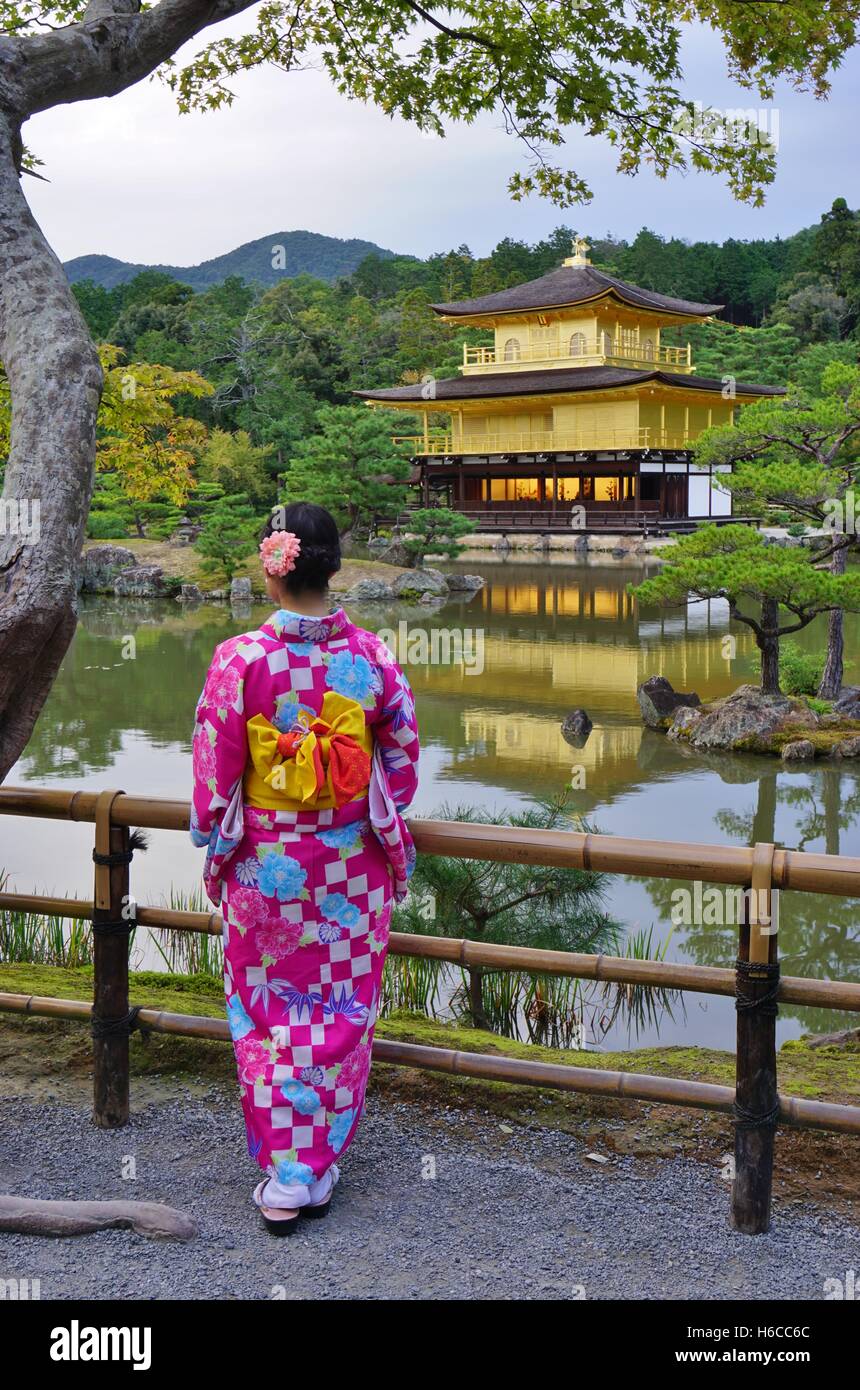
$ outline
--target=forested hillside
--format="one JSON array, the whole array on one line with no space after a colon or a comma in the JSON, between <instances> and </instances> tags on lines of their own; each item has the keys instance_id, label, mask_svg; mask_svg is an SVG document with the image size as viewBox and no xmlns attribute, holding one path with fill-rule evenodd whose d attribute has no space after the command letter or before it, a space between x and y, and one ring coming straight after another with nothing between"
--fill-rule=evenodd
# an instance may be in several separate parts
<instances>
[{"instance_id":1,"label":"forested hillside","mask_svg":"<svg viewBox=\"0 0 860 1390\"><path fill-rule=\"evenodd\" d=\"M370 242L359 239L344 240L306 231L277 232L242 245L228 253L192 266L134 264L103 255L84 255L65 263L64 268L71 283L89 280L105 289L112 289L129 281L142 272L157 270L199 291L221 282L231 275L240 276L248 282L268 287L279 282L283 277L307 273L327 282L351 274L365 257L372 254L384 258L394 254Z\"/></svg>"},{"instance_id":2,"label":"forested hillside","mask_svg":"<svg viewBox=\"0 0 860 1390\"><path fill-rule=\"evenodd\" d=\"M108 376L98 460L99 476L90 524L91 535L171 534L182 514L209 528L213 546L241 548L260 516L280 494L327 488L344 515L355 516L372 478L402 481L408 475L403 448L390 445L391 431L414 432L414 417L372 412L353 402L352 390L457 373L464 341L481 342L480 333L439 323L427 306L432 302L485 293L536 277L557 266L570 251L571 230L563 227L532 247L506 238L488 257L474 258L466 246L422 260L372 253L351 273L327 284L321 277L283 275L267 290L234 274L198 294L169 273L150 270L110 289L86 279L75 284L75 294L103 351ZM592 261L636 284L701 301L726 303L724 319L683 332L693 340L698 372L759 383L796 384L814 393L829 360L856 361L860 295L860 220L840 199L816 226L785 240L691 244L644 230L633 241L595 240Z\"/></svg>"}]
</instances>

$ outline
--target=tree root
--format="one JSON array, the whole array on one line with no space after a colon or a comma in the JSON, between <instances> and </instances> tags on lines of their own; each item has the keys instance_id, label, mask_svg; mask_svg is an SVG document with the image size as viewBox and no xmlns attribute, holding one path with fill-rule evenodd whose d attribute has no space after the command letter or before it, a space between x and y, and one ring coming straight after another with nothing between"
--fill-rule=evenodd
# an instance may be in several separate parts
<instances>
[{"instance_id":1,"label":"tree root","mask_svg":"<svg viewBox=\"0 0 860 1390\"><path fill-rule=\"evenodd\" d=\"M126 1200L104 1201L77 1201L41 1200L9 1195L0 1195L0 1230L22 1234L48 1236L73 1236L110 1228L128 1228L145 1237L189 1240L197 1234L197 1224L185 1213L161 1203Z\"/></svg>"}]
</instances>

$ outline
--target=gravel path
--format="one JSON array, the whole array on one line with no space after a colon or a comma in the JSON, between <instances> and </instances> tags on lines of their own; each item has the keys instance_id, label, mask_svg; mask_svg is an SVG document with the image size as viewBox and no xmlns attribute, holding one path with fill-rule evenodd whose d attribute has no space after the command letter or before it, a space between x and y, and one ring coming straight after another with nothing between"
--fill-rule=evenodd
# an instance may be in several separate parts
<instances>
[{"instance_id":1,"label":"gravel path","mask_svg":"<svg viewBox=\"0 0 860 1390\"><path fill-rule=\"evenodd\" d=\"M615 1158L607 1165L591 1164L580 1141L548 1130L504 1132L492 1117L458 1111L427 1113L412 1106L370 1100L360 1136L347 1156L333 1211L324 1222L303 1223L298 1235L278 1242L266 1234L248 1200L256 1169L246 1157L238 1105L214 1089L211 1096L149 1106L123 1132L98 1131L83 1107L0 1100L0 1190L54 1198L134 1198L164 1201L189 1211L199 1222L199 1237L187 1244L151 1241L122 1230L60 1240L0 1234L0 1277L40 1278L42 1298L138 1298L243 1299L294 1298L567 1299L583 1295L589 1299L822 1298L824 1280L860 1267L860 1231L840 1218L797 1207L778 1213L769 1235L741 1237L727 1227L728 1186L714 1170L693 1161ZM123 1180L122 1165L133 1158L137 1180ZM435 1163L436 1179L424 1177L430 1159Z\"/></svg>"}]
</instances>

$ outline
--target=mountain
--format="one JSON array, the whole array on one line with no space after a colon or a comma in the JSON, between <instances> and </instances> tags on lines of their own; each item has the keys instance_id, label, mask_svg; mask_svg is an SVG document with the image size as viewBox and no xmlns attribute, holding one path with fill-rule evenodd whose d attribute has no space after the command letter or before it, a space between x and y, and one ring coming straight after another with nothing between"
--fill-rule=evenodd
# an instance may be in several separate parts
<instances>
[{"instance_id":1,"label":"mountain","mask_svg":"<svg viewBox=\"0 0 860 1390\"><path fill-rule=\"evenodd\" d=\"M89 279L108 290L128 281L143 271L154 270L166 273L199 291L221 282L230 275L239 275L247 282L255 282L267 287L303 272L329 282L352 273L367 255L375 254L383 258L391 258L396 254L371 242L358 239L345 240L301 230L278 232L245 244L225 254L192 266L132 264L106 255L94 254L77 257L63 264L71 283Z\"/></svg>"}]
</instances>

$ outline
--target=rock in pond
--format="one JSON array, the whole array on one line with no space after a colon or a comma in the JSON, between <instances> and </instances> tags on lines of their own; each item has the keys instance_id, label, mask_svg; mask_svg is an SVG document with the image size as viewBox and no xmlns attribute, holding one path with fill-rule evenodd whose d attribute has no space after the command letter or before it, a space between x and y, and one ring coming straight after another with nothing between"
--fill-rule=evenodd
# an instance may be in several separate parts
<instances>
[{"instance_id":1,"label":"rock in pond","mask_svg":"<svg viewBox=\"0 0 860 1390\"><path fill-rule=\"evenodd\" d=\"M456 574L452 573L445 576L448 590L453 593L475 593L487 583L483 577L471 574Z\"/></svg>"},{"instance_id":2,"label":"rock in pond","mask_svg":"<svg viewBox=\"0 0 860 1390\"><path fill-rule=\"evenodd\" d=\"M367 578L359 581L351 587L345 596L345 603L366 603L391 602L396 597L391 585L381 580Z\"/></svg>"},{"instance_id":3,"label":"rock in pond","mask_svg":"<svg viewBox=\"0 0 860 1390\"><path fill-rule=\"evenodd\" d=\"M818 728L818 717L803 701L781 695L765 695L758 687L748 684L740 687L729 696L707 707L702 716L692 727L689 734L689 745L703 749L729 749L765 752L774 751L774 736L797 731L797 739L802 739L804 732Z\"/></svg>"},{"instance_id":4,"label":"rock in pond","mask_svg":"<svg viewBox=\"0 0 860 1390\"><path fill-rule=\"evenodd\" d=\"M805 739L798 739L785 744L782 749L781 756L784 761L803 761L815 759L815 746L811 740Z\"/></svg>"},{"instance_id":5,"label":"rock in pond","mask_svg":"<svg viewBox=\"0 0 860 1390\"><path fill-rule=\"evenodd\" d=\"M89 547L82 555L79 577L79 590L85 593L114 592L114 582L120 571L136 568L137 558L132 550L118 545L106 544Z\"/></svg>"},{"instance_id":6,"label":"rock in pond","mask_svg":"<svg viewBox=\"0 0 860 1390\"><path fill-rule=\"evenodd\" d=\"M194 584L184 583L180 587L177 597L177 601L185 603L198 603L202 601L203 595L199 587Z\"/></svg>"},{"instance_id":7,"label":"rock in pond","mask_svg":"<svg viewBox=\"0 0 860 1390\"><path fill-rule=\"evenodd\" d=\"M163 570L158 566L150 565L140 565L120 571L114 580L113 591L118 596L151 598L164 596Z\"/></svg>"},{"instance_id":8,"label":"rock in pond","mask_svg":"<svg viewBox=\"0 0 860 1390\"><path fill-rule=\"evenodd\" d=\"M416 568L399 575L392 585L396 598L419 598L428 594L437 597L446 597L449 591L447 580L440 571L429 568Z\"/></svg>"},{"instance_id":9,"label":"rock in pond","mask_svg":"<svg viewBox=\"0 0 860 1390\"><path fill-rule=\"evenodd\" d=\"M593 728L593 724L585 709L578 708L566 715L561 725L561 732L566 741L576 746L581 746L585 741Z\"/></svg>"},{"instance_id":10,"label":"rock in pond","mask_svg":"<svg viewBox=\"0 0 860 1390\"><path fill-rule=\"evenodd\" d=\"M703 716L703 710L696 706L679 706L675 712L670 726L667 732L667 738L674 740L688 740L691 729Z\"/></svg>"},{"instance_id":11,"label":"rock in pond","mask_svg":"<svg viewBox=\"0 0 860 1390\"><path fill-rule=\"evenodd\" d=\"M250 604L253 598L251 579L248 577L234 577L231 582L230 589L230 598L231 602L246 604Z\"/></svg>"},{"instance_id":12,"label":"rock in pond","mask_svg":"<svg viewBox=\"0 0 860 1390\"><path fill-rule=\"evenodd\" d=\"M649 727L655 729L664 729L668 727L676 710L680 707L697 707L701 703L698 694L676 692L668 680L661 676L652 676L637 688L637 698L644 723Z\"/></svg>"},{"instance_id":13,"label":"rock in pond","mask_svg":"<svg viewBox=\"0 0 860 1390\"><path fill-rule=\"evenodd\" d=\"M831 758L838 760L849 758L860 758L860 735L856 736L849 736L837 743L832 749L830 754Z\"/></svg>"}]
</instances>

